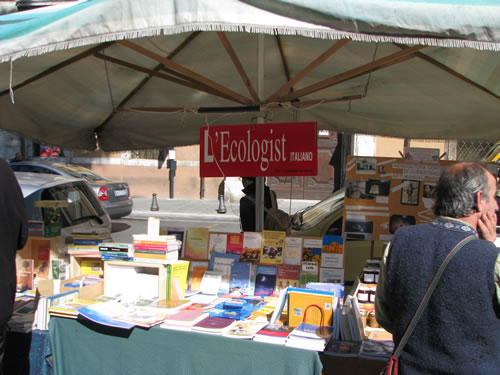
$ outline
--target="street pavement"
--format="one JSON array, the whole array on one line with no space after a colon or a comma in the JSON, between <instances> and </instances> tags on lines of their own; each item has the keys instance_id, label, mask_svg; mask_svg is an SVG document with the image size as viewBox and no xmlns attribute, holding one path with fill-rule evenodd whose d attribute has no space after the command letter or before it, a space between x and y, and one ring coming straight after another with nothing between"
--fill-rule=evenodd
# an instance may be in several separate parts
<instances>
[{"instance_id":1,"label":"street pavement","mask_svg":"<svg viewBox=\"0 0 500 375\"><path fill-rule=\"evenodd\" d=\"M151 216L158 217L163 220L178 220L198 218L212 221L239 222L239 202L225 202L226 214L220 214L216 211L219 207L219 201L212 199L190 199L176 198L172 199L164 198L157 198L158 210L156 211L151 210L153 198L133 198L134 204L132 213L125 218L130 219L146 219ZM319 201L316 200L300 200L296 199L292 200L282 199L278 199L278 207L289 214L293 214L298 210L313 205Z\"/></svg>"}]
</instances>

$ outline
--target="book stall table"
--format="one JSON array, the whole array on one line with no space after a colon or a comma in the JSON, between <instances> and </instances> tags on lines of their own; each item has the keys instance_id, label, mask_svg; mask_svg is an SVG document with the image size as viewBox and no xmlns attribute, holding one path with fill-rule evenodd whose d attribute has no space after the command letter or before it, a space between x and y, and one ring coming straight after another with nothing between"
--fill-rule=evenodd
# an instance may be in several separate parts
<instances>
[{"instance_id":1,"label":"book stall table","mask_svg":"<svg viewBox=\"0 0 500 375\"><path fill-rule=\"evenodd\" d=\"M51 317L49 327L55 375L97 374L116 375L156 374L169 375L196 374L210 375L233 374L241 375L260 374L287 375L320 375L323 367L317 352L246 340L232 339L203 333L168 330L155 326L149 329L136 327L131 330L118 329L86 321Z\"/></svg>"}]
</instances>

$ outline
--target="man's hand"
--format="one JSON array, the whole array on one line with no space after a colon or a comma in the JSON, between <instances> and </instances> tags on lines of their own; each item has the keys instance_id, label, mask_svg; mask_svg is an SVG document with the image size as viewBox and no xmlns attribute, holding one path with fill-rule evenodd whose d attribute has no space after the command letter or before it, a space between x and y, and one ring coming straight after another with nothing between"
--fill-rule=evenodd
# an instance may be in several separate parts
<instances>
[{"instance_id":1,"label":"man's hand","mask_svg":"<svg viewBox=\"0 0 500 375\"><path fill-rule=\"evenodd\" d=\"M479 218L478 223L478 231L480 238L493 242L495 242L496 238L496 229L497 217L496 213L491 213L489 212L484 214Z\"/></svg>"}]
</instances>

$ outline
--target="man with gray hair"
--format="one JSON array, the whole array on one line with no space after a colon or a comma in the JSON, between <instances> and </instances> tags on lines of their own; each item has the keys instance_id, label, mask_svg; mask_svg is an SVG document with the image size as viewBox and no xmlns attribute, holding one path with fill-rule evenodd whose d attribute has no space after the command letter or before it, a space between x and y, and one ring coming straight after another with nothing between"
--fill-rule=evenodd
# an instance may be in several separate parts
<instances>
[{"instance_id":1,"label":"man with gray hair","mask_svg":"<svg viewBox=\"0 0 500 375\"><path fill-rule=\"evenodd\" d=\"M444 259L455 245L470 235L476 237L461 248L451 260L444 272L399 358L399 370L401 374L500 374L500 264L499 249L495 247L497 217L496 178L480 163L460 162L446 169L441 175L436 189L435 220L430 223L400 228L394 235L385 252L376 297L376 318L380 325L393 334L394 344L398 345L426 290Z\"/></svg>"}]
</instances>

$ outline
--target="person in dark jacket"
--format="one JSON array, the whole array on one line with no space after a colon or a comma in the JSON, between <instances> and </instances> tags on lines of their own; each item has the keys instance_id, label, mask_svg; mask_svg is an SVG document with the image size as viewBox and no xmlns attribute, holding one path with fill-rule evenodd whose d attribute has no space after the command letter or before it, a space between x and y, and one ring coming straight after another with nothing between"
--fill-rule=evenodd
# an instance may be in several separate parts
<instances>
[{"instance_id":1,"label":"person in dark jacket","mask_svg":"<svg viewBox=\"0 0 500 375\"><path fill-rule=\"evenodd\" d=\"M243 177L242 181L244 188L242 190L245 195L240 200L240 218L243 231L255 231L256 226L255 221L255 208L256 186L256 177ZM273 203L277 206L277 202L276 193L266 186L264 188L264 206L269 209L272 207ZM267 214L264 210L264 221Z\"/></svg>"},{"instance_id":2,"label":"person in dark jacket","mask_svg":"<svg viewBox=\"0 0 500 375\"><path fill-rule=\"evenodd\" d=\"M497 188L496 179L482 164L463 162L451 166L442 173L436 188L435 220L429 223L402 227L397 230L385 252L376 294L376 319L385 329L393 333L394 345L398 345L427 288L446 256L457 243L471 235L475 238L462 247L450 261L441 277L399 358L399 373L403 375L413 374L486 375L500 374L500 253L495 244L498 206L495 197Z\"/></svg>"},{"instance_id":3,"label":"person in dark jacket","mask_svg":"<svg viewBox=\"0 0 500 375\"><path fill-rule=\"evenodd\" d=\"M4 357L6 345L6 338L7 324L12 314L16 288L16 251L23 248L27 240L28 233L27 222L27 215L23 196L16 178L11 168L4 160L0 160L0 243L0 374L4 374Z\"/></svg>"}]
</instances>

